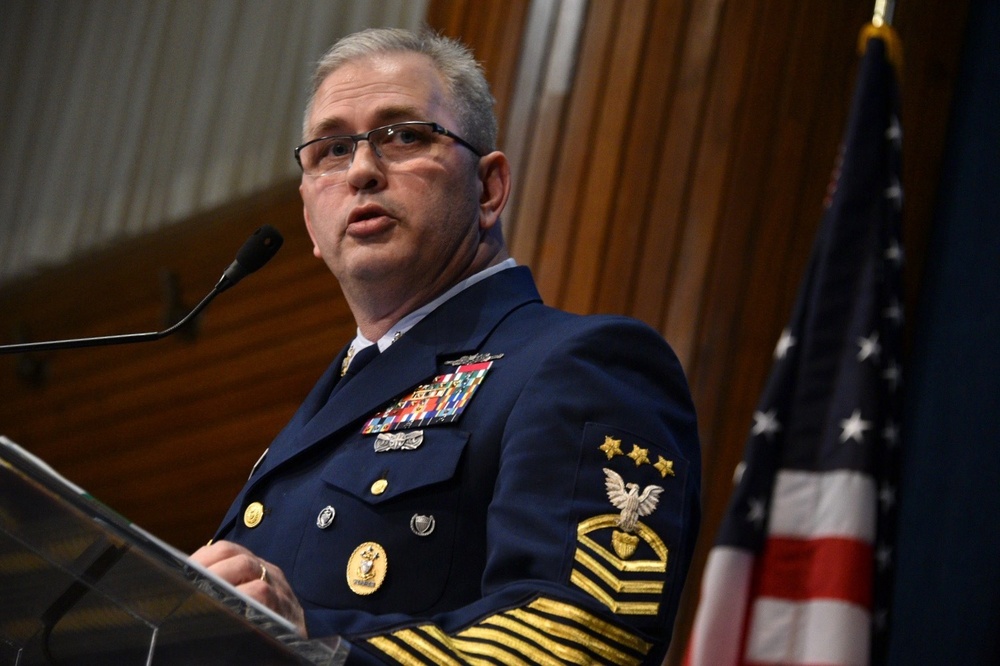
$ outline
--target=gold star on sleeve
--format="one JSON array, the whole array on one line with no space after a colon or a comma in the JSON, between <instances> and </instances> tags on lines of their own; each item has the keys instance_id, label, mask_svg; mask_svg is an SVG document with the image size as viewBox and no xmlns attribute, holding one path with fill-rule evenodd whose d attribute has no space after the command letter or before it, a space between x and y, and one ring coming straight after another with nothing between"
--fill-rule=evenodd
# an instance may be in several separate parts
<instances>
[{"instance_id":1,"label":"gold star on sleeve","mask_svg":"<svg viewBox=\"0 0 1000 666\"><path fill-rule=\"evenodd\" d=\"M675 476L675 473L673 469L673 461L664 459L662 456L658 456L658 461L653 466L660 471L662 477L666 477L668 475Z\"/></svg>"},{"instance_id":2,"label":"gold star on sleeve","mask_svg":"<svg viewBox=\"0 0 1000 666\"><path fill-rule=\"evenodd\" d=\"M648 449L644 449L634 444L632 451L627 455L634 460L637 467L645 463L649 463L648 453Z\"/></svg>"},{"instance_id":3,"label":"gold star on sleeve","mask_svg":"<svg viewBox=\"0 0 1000 666\"><path fill-rule=\"evenodd\" d=\"M605 442L598 448L606 454L608 460L610 460L616 455L624 455L620 447L621 443L621 440L615 439L609 436L605 436Z\"/></svg>"}]
</instances>

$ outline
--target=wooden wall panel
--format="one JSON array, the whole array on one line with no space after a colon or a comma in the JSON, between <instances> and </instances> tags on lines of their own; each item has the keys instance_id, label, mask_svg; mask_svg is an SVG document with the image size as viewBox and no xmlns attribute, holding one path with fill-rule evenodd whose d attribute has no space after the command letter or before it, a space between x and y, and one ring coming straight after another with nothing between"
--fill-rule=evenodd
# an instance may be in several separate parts
<instances>
[{"instance_id":1,"label":"wooden wall panel","mask_svg":"<svg viewBox=\"0 0 1000 666\"><path fill-rule=\"evenodd\" d=\"M613 154L606 156L594 148L602 140L598 134L602 90L611 65L610 52L619 13L613 2L593 5L584 30L574 85L567 107L576 111L563 117L563 124L552 136L539 138L555 143L558 167L549 183L548 203L545 209L528 213L541 219L540 242L534 256L520 256L515 248L513 256L534 267L540 293L547 302L558 303L563 293L563 282L572 258L571 251L581 222L585 222L580 206L586 192L588 170L595 162L613 158ZM527 169L533 173L532 164Z\"/></svg>"},{"instance_id":2,"label":"wooden wall panel","mask_svg":"<svg viewBox=\"0 0 1000 666\"><path fill-rule=\"evenodd\" d=\"M530 4L528 0L506 0L502 2L469 2L465 0L435 0L429 4L427 20L428 25L442 33L459 39L473 47L477 59L482 63L497 102L496 108L500 126L500 136L502 142L506 126L505 121L515 82L524 22Z\"/></svg>"},{"instance_id":3,"label":"wooden wall panel","mask_svg":"<svg viewBox=\"0 0 1000 666\"><path fill-rule=\"evenodd\" d=\"M722 2L709 0L691 8L677 38L682 50L679 55L677 81L674 94L665 101L667 118L666 131L657 147L661 157L654 178L654 186L643 243L637 259L637 277L628 313L658 327L668 308L669 296L674 282L684 226L677 223L687 209L694 166L697 161L696 143L702 131L711 64L717 41Z\"/></svg>"},{"instance_id":4,"label":"wooden wall panel","mask_svg":"<svg viewBox=\"0 0 1000 666\"><path fill-rule=\"evenodd\" d=\"M771 364L771 352L790 311L814 238L849 106L858 65L857 38L873 7L864 3L691 0L589 2L571 82L565 89L542 89L530 134L528 158L515 175L514 222L506 228L514 257L533 268L546 301L577 312L617 312L637 316L662 331L675 348L689 374L703 437L705 521L670 660L676 664L683 648L696 601L701 568L728 501L733 470L740 459L754 406ZM911 267L906 280L912 306L925 242L945 131L950 88L958 58L965 5L939 1L898 7L897 26L908 54L903 93L905 189L921 196L908 198L905 222Z\"/></svg>"},{"instance_id":5,"label":"wooden wall panel","mask_svg":"<svg viewBox=\"0 0 1000 666\"><path fill-rule=\"evenodd\" d=\"M616 312L640 317L664 333L678 351L691 380L703 442L705 520L670 659L676 664L690 625L702 563L724 512L755 404L811 249L857 70L856 38L872 9L863 3L696 0L595 0L586 9L567 80L540 83L531 105L521 168L505 226L513 255L533 269L547 302L579 312ZM47 383L32 389L15 378L15 358L0 358L0 431L20 440L124 514L184 549L206 539L256 459L354 328L342 297L323 265L311 256L294 182L252 198L0 291L0 341L11 341L20 325L36 337L50 338L159 328L161 268L176 270L187 305L209 289L247 234L262 222L272 222L286 234L286 246L268 266L210 306L196 341L168 340L138 347L47 354ZM966 2L900 3L895 20L907 52L903 95L905 216L909 304L913 304L932 211ZM520 42L531 3L433 0L428 15L429 24L472 45L494 83L502 122L517 94Z\"/></svg>"},{"instance_id":6,"label":"wooden wall panel","mask_svg":"<svg viewBox=\"0 0 1000 666\"><path fill-rule=\"evenodd\" d=\"M592 130L582 135L588 140L576 142L570 136L567 144L579 143L590 146L592 152L586 158L589 169L579 194L579 209L566 219L576 232L572 243L567 244L564 250L568 263L564 284L558 299L566 309L577 311L590 311L605 255L605 248L613 230L611 213L617 193L622 192L620 185L627 137L630 127L635 127L632 100L637 94L637 80L641 72L644 40L635 38L644 34L652 9L649 3L637 3L627 11L619 12L612 42L604 59L605 68L600 77L601 96L596 105L597 118Z\"/></svg>"},{"instance_id":7,"label":"wooden wall panel","mask_svg":"<svg viewBox=\"0 0 1000 666\"><path fill-rule=\"evenodd\" d=\"M202 216L153 235L128 242L37 279L9 286L0 295L1 331L26 326L37 339L162 330L161 271L175 271L186 306L191 307L211 289L250 232L262 223L271 223L284 233L285 245L268 266L223 294L202 314L194 342L177 336L156 342L32 355L47 368L42 386L24 386L14 371L19 358L0 357L0 431L29 447L70 478L125 515L179 547L190 549L207 540L258 456L290 416L312 384L355 329L352 318L324 264L311 257L311 245L301 220L301 204L295 183L287 183L251 199Z\"/></svg>"},{"instance_id":8,"label":"wooden wall panel","mask_svg":"<svg viewBox=\"0 0 1000 666\"><path fill-rule=\"evenodd\" d=\"M638 290L640 258L651 243L648 236L651 224L657 229L656 233L667 233L666 226L655 222L653 197L657 187L655 179L647 177L635 178L634 174L650 174L661 168L673 176L677 175L676 165L664 165L663 143L670 114L671 104L676 97L683 51L681 36L688 20L687 3L673 2L653 2L642 56L641 69L630 111L633 120L623 140L625 154L621 167L624 178L619 179L611 215L610 229L604 244L604 262L594 288L594 298L588 309L597 312L633 312ZM669 276L661 266L657 274L661 279Z\"/></svg>"}]
</instances>

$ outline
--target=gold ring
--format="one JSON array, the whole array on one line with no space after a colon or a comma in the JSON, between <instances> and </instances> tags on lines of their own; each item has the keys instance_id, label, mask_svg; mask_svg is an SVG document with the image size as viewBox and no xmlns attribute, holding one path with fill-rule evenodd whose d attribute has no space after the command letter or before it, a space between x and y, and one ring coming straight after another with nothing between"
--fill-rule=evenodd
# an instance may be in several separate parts
<instances>
[{"instance_id":1,"label":"gold ring","mask_svg":"<svg viewBox=\"0 0 1000 666\"><path fill-rule=\"evenodd\" d=\"M266 566L262 563L260 563L261 571L260 580L266 582L268 581L267 571Z\"/></svg>"}]
</instances>

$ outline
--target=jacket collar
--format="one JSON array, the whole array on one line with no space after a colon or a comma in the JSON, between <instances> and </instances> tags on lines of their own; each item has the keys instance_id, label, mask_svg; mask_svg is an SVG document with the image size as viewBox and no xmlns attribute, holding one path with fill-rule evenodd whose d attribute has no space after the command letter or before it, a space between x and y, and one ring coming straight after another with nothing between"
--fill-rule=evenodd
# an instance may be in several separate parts
<instances>
[{"instance_id":1,"label":"jacket collar","mask_svg":"<svg viewBox=\"0 0 1000 666\"><path fill-rule=\"evenodd\" d=\"M329 393L340 374L333 369L340 364L334 363L306 401L314 403L297 413L291 425L274 441L257 475L258 480L278 466L332 436L348 426L361 428L360 419L373 414L391 400L434 376L441 363L478 351L486 338L509 313L526 304L541 300L527 267L515 267L493 275L461 292L436 309L377 357L360 373L352 379L349 387L332 395L323 405L318 404ZM304 411L315 415L307 421ZM504 350L484 350L498 353Z\"/></svg>"}]
</instances>

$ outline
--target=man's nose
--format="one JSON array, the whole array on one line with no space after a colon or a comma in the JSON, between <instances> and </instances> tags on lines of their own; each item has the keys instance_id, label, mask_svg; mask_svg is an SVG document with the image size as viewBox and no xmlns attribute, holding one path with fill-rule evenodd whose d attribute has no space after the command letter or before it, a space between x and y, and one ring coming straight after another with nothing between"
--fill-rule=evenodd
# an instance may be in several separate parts
<instances>
[{"instance_id":1,"label":"man's nose","mask_svg":"<svg viewBox=\"0 0 1000 666\"><path fill-rule=\"evenodd\" d=\"M383 156L382 152L376 143L369 138L359 138L355 145L354 153L352 157L355 160L358 156L358 152L363 146L367 147L368 151L375 157L381 160Z\"/></svg>"},{"instance_id":2,"label":"man's nose","mask_svg":"<svg viewBox=\"0 0 1000 666\"><path fill-rule=\"evenodd\" d=\"M368 140L359 140L352 155L352 159L347 172L347 180L354 187L358 189L370 189L384 184L385 180L384 166L380 152L375 144Z\"/></svg>"}]
</instances>

